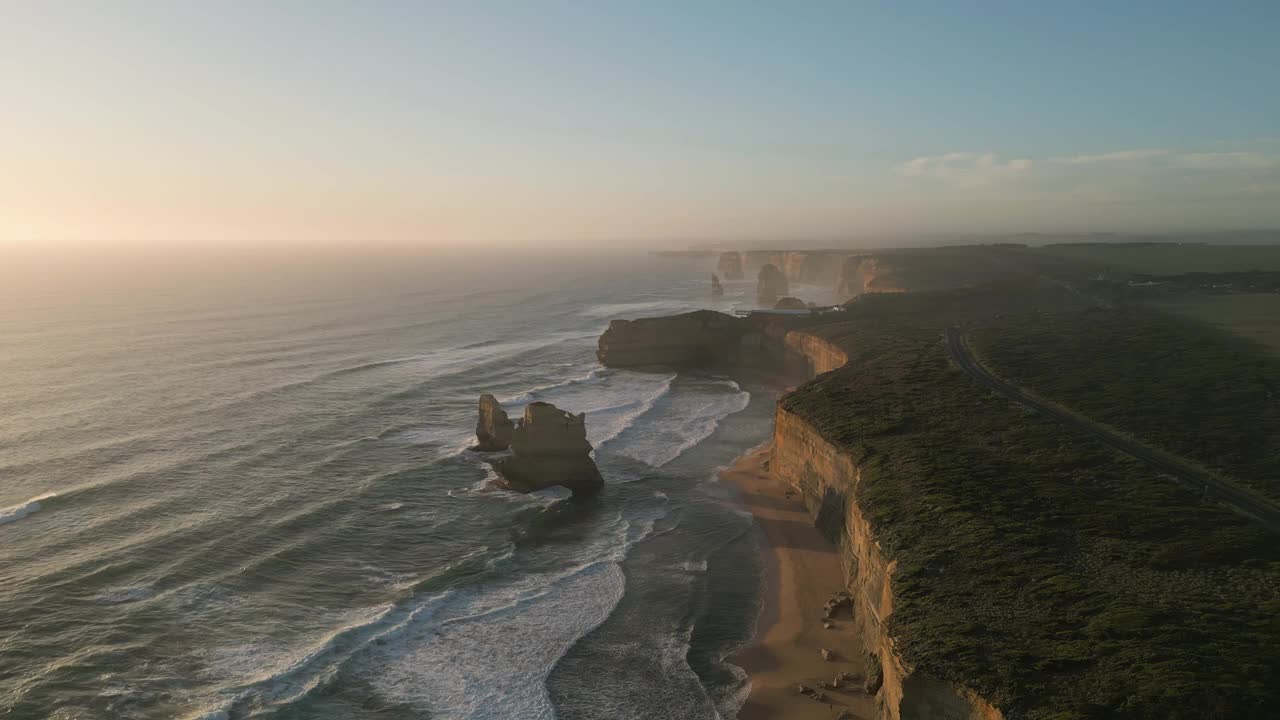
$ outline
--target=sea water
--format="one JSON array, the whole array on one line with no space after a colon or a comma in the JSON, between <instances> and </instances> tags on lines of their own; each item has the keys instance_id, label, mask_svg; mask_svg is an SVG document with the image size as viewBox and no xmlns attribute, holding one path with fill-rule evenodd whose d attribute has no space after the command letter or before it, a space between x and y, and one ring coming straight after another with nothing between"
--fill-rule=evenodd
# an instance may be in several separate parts
<instances>
[{"instance_id":1,"label":"sea water","mask_svg":"<svg viewBox=\"0 0 1280 720\"><path fill-rule=\"evenodd\" d=\"M728 282L724 299L710 298L706 262L645 257L509 257L332 251L318 259L294 254L98 264L45 258L38 272L13 272L0 295L0 714L7 718L609 718L732 718L746 692L743 673L723 660L753 633L761 575L749 518L734 510L715 470L768 437L775 393L712 374L605 369L595 361L595 341L610 319L751 306L752 282ZM501 490L484 458L470 451L478 394L493 392L514 415L534 399L583 413L606 485L598 499L578 504L556 489L526 496Z\"/></svg>"}]
</instances>

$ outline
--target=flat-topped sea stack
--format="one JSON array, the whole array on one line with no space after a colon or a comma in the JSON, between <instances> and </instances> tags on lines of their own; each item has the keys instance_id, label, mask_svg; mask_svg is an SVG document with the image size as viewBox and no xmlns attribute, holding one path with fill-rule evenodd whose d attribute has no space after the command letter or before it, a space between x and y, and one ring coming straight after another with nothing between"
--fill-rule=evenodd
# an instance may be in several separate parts
<instances>
[{"instance_id":1,"label":"flat-topped sea stack","mask_svg":"<svg viewBox=\"0 0 1280 720\"><path fill-rule=\"evenodd\" d=\"M572 414L546 402L534 402L527 405L520 420L512 423L493 397L487 394L480 398L480 417L477 427L478 442L474 449L488 451L511 450L511 454L491 462L509 489L527 493L558 485L568 488L578 497L592 496L603 487L603 479L590 454L592 447L586 437L585 414Z\"/></svg>"},{"instance_id":2,"label":"flat-topped sea stack","mask_svg":"<svg viewBox=\"0 0 1280 720\"><path fill-rule=\"evenodd\" d=\"M632 320L613 320L598 340L597 358L604 366L644 370L710 370L738 376L766 377L771 381L780 378L802 379L808 372L806 360L791 347L794 330L812 322L814 315L756 314L738 317L708 310L700 310L680 314Z\"/></svg>"},{"instance_id":3,"label":"flat-topped sea stack","mask_svg":"<svg viewBox=\"0 0 1280 720\"><path fill-rule=\"evenodd\" d=\"M602 364L614 367L668 366L677 368L714 366L723 363L736 355L739 342L748 329L748 324L743 319L708 310L699 310L678 315L630 320L613 320L599 340L597 357Z\"/></svg>"}]
</instances>

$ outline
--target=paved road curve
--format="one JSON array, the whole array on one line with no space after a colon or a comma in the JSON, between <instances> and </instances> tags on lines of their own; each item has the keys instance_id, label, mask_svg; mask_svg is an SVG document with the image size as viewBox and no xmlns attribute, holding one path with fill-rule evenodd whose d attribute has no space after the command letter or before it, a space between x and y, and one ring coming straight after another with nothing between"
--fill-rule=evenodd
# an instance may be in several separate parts
<instances>
[{"instance_id":1,"label":"paved road curve","mask_svg":"<svg viewBox=\"0 0 1280 720\"><path fill-rule=\"evenodd\" d=\"M1068 426L1085 432L1113 448L1136 458L1184 485L1232 507L1258 520L1274 532L1280 532L1280 512L1265 501L1239 489L1226 485L1198 470L1132 440L1117 434L1084 418L1079 417L1022 392L1019 388L992 375L973 356L958 328L947 328L947 344L950 355L960 368L980 384L1010 399Z\"/></svg>"}]
</instances>

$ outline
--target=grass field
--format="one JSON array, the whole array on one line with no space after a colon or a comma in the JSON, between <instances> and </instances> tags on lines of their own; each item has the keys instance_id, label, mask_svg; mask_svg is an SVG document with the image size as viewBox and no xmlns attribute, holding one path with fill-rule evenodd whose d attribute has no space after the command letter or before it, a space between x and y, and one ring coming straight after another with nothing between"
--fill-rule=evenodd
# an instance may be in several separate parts
<instances>
[{"instance_id":1,"label":"grass field","mask_svg":"<svg viewBox=\"0 0 1280 720\"><path fill-rule=\"evenodd\" d=\"M1195 462L1275 501L1280 499L1280 358L1256 343L1202 322L1142 307L1012 316L976 327L970 333L975 348L995 373L1056 403L1152 445Z\"/></svg>"},{"instance_id":2,"label":"grass field","mask_svg":"<svg viewBox=\"0 0 1280 720\"><path fill-rule=\"evenodd\" d=\"M1232 295L1193 295L1154 302L1153 306L1207 323L1260 344L1280 355L1280 294L1236 294Z\"/></svg>"},{"instance_id":3,"label":"grass field","mask_svg":"<svg viewBox=\"0 0 1280 720\"><path fill-rule=\"evenodd\" d=\"M816 329L847 349L850 364L801 387L781 400L785 408L814 424L826 439L854 457L862 470L856 500L871 522L884 551L895 561L893 632L906 661L938 677L963 683L995 702L1009 720L1270 718L1280 698L1280 543L1260 527L1171 483L1142 464L983 389L951 364L940 338L942 327L958 322L1018 322L1023 311L1061 312L1073 300L1051 290L1010 288L884 296L857 303L839 325ZM1065 357L1050 367L1068 367Z\"/></svg>"},{"instance_id":4,"label":"grass field","mask_svg":"<svg viewBox=\"0 0 1280 720\"><path fill-rule=\"evenodd\" d=\"M1260 270L1280 271L1280 245L1139 244L1122 243L1118 244L1082 244L1056 245L1020 250L1019 254L1075 263L1090 270L1122 273L1177 274L1192 272L1218 272Z\"/></svg>"}]
</instances>

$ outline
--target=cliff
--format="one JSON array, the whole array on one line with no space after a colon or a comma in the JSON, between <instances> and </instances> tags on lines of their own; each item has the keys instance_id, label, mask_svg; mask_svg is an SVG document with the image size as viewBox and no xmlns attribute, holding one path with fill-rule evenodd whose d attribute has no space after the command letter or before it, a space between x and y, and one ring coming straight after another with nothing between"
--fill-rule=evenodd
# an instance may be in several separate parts
<instances>
[{"instance_id":1,"label":"cliff","mask_svg":"<svg viewBox=\"0 0 1280 720\"><path fill-rule=\"evenodd\" d=\"M893 578L897 563L885 554L873 528L860 506L859 487L862 471L853 458L834 447L810 423L779 407L775 415L774 449L769 472L799 490L818 528L840 548L856 631L862 637L872 662L879 665L882 679L878 697L884 720L1003 720L1002 713L971 690L960 688L917 671L901 658L890 624L894 609ZM801 352L813 350L808 362L817 369L837 358L822 340L811 336L788 343Z\"/></svg>"},{"instance_id":2,"label":"cliff","mask_svg":"<svg viewBox=\"0 0 1280 720\"><path fill-rule=\"evenodd\" d=\"M786 316L754 316L742 318L706 310L701 310L676 315L632 320L613 320L598 340L597 357L602 364L611 367L639 368L710 369L725 372L764 372L773 380L799 382L812 375L804 357L787 349L787 339L792 330L813 321L808 317Z\"/></svg>"},{"instance_id":3,"label":"cliff","mask_svg":"<svg viewBox=\"0 0 1280 720\"><path fill-rule=\"evenodd\" d=\"M723 252L718 258L717 267L717 271L727 280L740 280L745 278L743 259L741 253L736 251Z\"/></svg>"},{"instance_id":4,"label":"cliff","mask_svg":"<svg viewBox=\"0 0 1280 720\"><path fill-rule=\"evenodd\" d=\"M844 259L840 269L837 290L838 295L844 299L851 299L867 293L894 293L903 291L892 278L891 274L878 257L867 255L854 255Z\"/></svg>"},{"instance_id":5,"label":"cliff","mask_svg":"<svg viewBox=\"0 0 1280 720\"><path fill-rule=\"evenodd\" d=\"M1008 323L1009 313L1025 313L1027 322L1043 322L1045 308L1082 308L1082 300L1056 286L1031 282L868 297L836 316L801 326L742 320L735 350L719 355L743 366L758 352L795 359L813 378L778 400L770 473L799 492L819 529L840 549L857 630L872 655L882 720L1023 720L1269 718L1280 699L1275 649L1279 644L1280 543L1263 527L1172 483L1144 464L1120 457L1092 436L1023 410L957 371L940 340L942 328L960 323ZM651 329L688 320L655 318ZM956 264L950 253L935 265Z\"/></svg>"},{"instance_id":6,"label":"cliff","mask_svg":"<svg viewBox=\"0 0 1280 720\"><path fill-rule=\"evenodd\" d=\"M716 367L735 360L740 353L740 346L749 330L749 324L743 319L708 310L701 310L672 316L626 320L613 320L599 339L597 357L602 364L614 367L668 366L673 367Z\"/></svg>"},{"instance_id":7,"label":"cliff","mask_svg":"<svg viewBox=\"0 0 1280 720\"><path fill-rule=\"evenodd\" d=\"M860 477L859 463L824 439L816 427L780 406L775 417L774 454L769 471L798 490L821 530L841 548L857 628L882 667L883 679L879 694L884 720L1003 720L1002 714L972 691L950 685L915 669L901 658L888 621L895 607L892 578L896 565L881 549L872 526L859 506L858 486ZM615 320L600 340L600 362L610 366L654 365L737 368L748 365L754 355L763 364L794 370L798 364L808 378L846 366L849 358L839 343L817 333L776 323L761 328L747 320L705 312L632 321Z\"/></svg>"}]
</instances>

